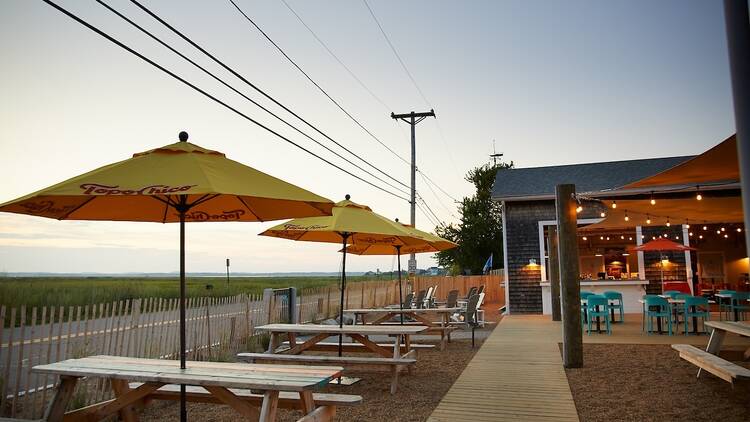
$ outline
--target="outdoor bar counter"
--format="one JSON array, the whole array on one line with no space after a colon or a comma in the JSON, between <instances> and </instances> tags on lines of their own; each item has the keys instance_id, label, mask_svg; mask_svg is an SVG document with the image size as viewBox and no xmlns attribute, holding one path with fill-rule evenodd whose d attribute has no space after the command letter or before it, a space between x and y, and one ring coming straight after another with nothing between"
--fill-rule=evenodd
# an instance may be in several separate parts
<instances>
[{"instance_id":1,"label":"outdoor bar counter","mask_svg":"<svg viewBox=\"0 0 750 422\"><path fill-rule=\"evenodd\" d=\"M582 291L589 291L597 294L601 294L606 291L616 291L622 293L625 313L642 313L642 306L638 301L646 292L644 287L650 283L646 280L638 280L634 279L624 280L592 280L581 280L580 284ZM542 289L543 314L551 314L551 293L550 282L539 282Z\"/></svg>"}]
</instances>

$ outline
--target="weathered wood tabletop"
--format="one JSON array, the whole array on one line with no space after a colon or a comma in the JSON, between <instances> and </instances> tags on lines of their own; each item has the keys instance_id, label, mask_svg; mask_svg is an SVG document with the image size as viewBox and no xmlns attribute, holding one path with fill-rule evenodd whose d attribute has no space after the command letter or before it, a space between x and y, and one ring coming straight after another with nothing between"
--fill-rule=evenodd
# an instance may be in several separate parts
<instances>
[{"instance_id":1,"label":"weathered wood tabletop","mask_svg":"<svg viewBox=\"0 0 750 422\"><path fill-rule=\"evenodd\" d=\"M271 333L271 338L267 353L275 353L280 343L280 337L283 333L288 335L290 346L284 353L289 354L299 354L307 350L315 350L316 344L332 336L348 336L354 341L363 345L373 353L386 357L401 357L400 348L403 339L406 355L410 353L410 335L424 333L430 327L422 325L345 325L341 328L337 325L307 324L270 324L256 327L257 331ZM395 337L394 346L392 351L372 341L367 337L373 335L385 335ZM314 335L303 343L297 344L296 339L297 334Z\"/></svg>"},{"instance_id":2,"label":"weathered wood tabletop","mask_svg":"<svg viewBox=\"0 0 750 422\"><path fill-rule=\"evenodd\" d=\"M168 384L181 384L203 387L220 401L232 407L243 415L263 421L274 421L280 391L300 392L300 398L311 413L316 408L312 402L312 390L323 386L341 374L343 368L328 366L274 365L210 362L187 362L187 369L180 369L178 361L110 356L93 356L84 358L67 360L33 367L35 373L59 375L61 382L45 416L48 421L75 420L99 420L118 413L125 421L138 420L132 406L146 398L161 387ZM65 413L78 379L83 377L96 377L108 379L112 384L116 399L75 411ZM228 388L261 390L266 391L260 411L235 395ZM143 382L139 388L129 389L129 382Z\"/></svg>"}]
</instances>

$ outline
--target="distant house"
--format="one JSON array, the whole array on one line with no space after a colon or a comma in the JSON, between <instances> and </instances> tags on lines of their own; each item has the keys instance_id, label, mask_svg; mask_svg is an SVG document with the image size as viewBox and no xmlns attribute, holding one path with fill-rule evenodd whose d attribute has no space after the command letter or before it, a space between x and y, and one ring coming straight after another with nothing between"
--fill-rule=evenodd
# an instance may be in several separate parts
<instances>
[{"instance_id":1,"label":"distant house","mask_svg":"<svg viewBox=\"0 0 750 422\"><path fill-rule=\"evenodd\" d=\"M433 266L435 267L430 267L426 269L426 273L431 276L436 276L441 275L445 273L445 271L438 267Z\"/></svg>"},{"instance_id":2,"label":"distant house","mask_svg":"<svg viewBox=\"0 0 750 422\"><path fill-rule=\"evenodd\" d=\"M506 301L509 313L523 313L540 314L543 310L541 282L547 280L545 229L556 224L555 205L555 185L565 183L575 184L577 192L585 192L587 196L594 198L613 189L661 172L692 158L691 156L649 159L529 168L502 169L497 173L491 197L503 205L504 266L507 280ZM623 250L629 243L635 246L634 233L618 233L612 244L617 250ZM601 219L595 207L586 207L579 217L579 224L595 223ZM633 256L623 266L623 271L631 266L643 268ZM595 253L592 258L604 259L604 253ZM682 232L676 223L671 230ZM643 233L655 228L643 227ZM684 257L681 263L684 269L685 264ZM598 270L591 277L596 277ZM582 262L582 273L585 266ZM615 241L621 242L614 246Z\"/></svg>"}]
</instances>

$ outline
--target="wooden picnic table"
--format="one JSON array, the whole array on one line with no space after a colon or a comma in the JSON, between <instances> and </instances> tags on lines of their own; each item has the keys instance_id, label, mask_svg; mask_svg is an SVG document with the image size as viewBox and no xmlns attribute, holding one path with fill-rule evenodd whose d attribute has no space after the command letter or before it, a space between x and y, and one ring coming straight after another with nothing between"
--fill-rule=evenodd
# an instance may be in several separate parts
<instances>
[{"instance_id":1,"label":"wooden picnic table","mask_svg":"<svg viewBox=\"0 0 750 422\"><path fill-rule=\"evenodd\" d=\"M299 354L306 350L313 349L316 344L332 336L348 336L355 342L359 343L374 353L386 357L392 357L397 358L401 356L401 345L402 339L407 355L410 351L410 335L421 334L430 327L418 325L345 325L341 328L337 325L305 324L269 324L254 328L258 331L270 333L271 337L269 344L268 353L275 353L280 343L280 335L288 334L290 348L283 353L290 354ZM385 335L395 337L394 346L392 351L368 339L370 335ZM298 344L296 338L298 334L313 336L307 340Z\"/></svg>"},{"instance_id":2,"label":"wooden picnic table","mask_svg":"<svg viewBox=\"0 0 750 422\"><path fill-rule=\"evenodd\" d=\"M454 328L450 324L450 316L464 310L465 309L460 307L416 308L406 308L402 309L394 307L394 308L368 308L346 309L344 313L353 313L355 316L355 325L358 321L363 324L378 325L382 325L387 323L395 317L401 316L415 320L417 323L428 327L427 332L439 332L441 337L440 350L444 350L446 341L450 341L450 330ZM364 319L366 315L371 315L375 318L368 322ZM439 317L436 321L434 317ZM430 319L428 316L434 316Z\"/></svg>"},{"instance_id":3,"label":"wooden picnic table","mask_svg":"<svg viewBox=\"0 0 750 422\"><path fill-rule=\"evenodd\" d=\"M750 324L740 322L726 321L706 321L704 325L713 329L707 346L706 351L712 354L717 354L720 350L727 332L750 338ZM750 346L745 351L743 356L745 360L750 359Z\"/></svg>"},{"instance_id":4,"label":"wooden picnic table","mask_svg":"<svg viewBox=\"0 0 750 422\"><path fill-rule=\"evenodd\" d=\"M202 395L194 393L188 396L188 400L217 402L228 405L249 419L263 421L274 421L280 392L298 392L302 407L310 420L331 420L336 409L329 406L316 407L312 391L325 385L340 374L343 368L327 366L254 365L242 363L188 362L186 369L180 369L178 361L111 356L103 355L62 361L33 367L32 372L60 376L60 382L54 397L45 414L46 421L79 420L94 421L118 414L123 421L137 421L135 407L164 392L160 390L177 384L200 387L205 390ZM84 377L95 377L108 379L116 396L114 399L65 413L78 380ZM237 395L230 389L259 390L264 392L260 409ZM131 382L138 382L137 387L131 388Z\"/></svg>"}]
</instances>

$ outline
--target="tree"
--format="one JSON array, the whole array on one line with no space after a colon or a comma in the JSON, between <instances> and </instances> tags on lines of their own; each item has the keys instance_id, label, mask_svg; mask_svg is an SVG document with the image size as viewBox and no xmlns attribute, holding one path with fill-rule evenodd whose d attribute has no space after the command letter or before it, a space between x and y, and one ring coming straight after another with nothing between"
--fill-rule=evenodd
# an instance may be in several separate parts
<instances>
[{"instance_id":1,"label":"tree","mask_svg":"<svg viewBox=\"0 0 750 422\"><path fill-rule=\"evenodd\" d=\"M500 204L492 200L491 193L497 171L514 167L512 162L495 165L487 164L470 170L464 178L475 186L477 192L471 197L467 197L462 200L459 207L460 221L456 224L443 225L436 227L436 234L460 245L456 248L439 252L436 256L439 265L448 268L451 274L459 274L469 269L472 274L480 274L488 258L493 254L493 267L499 267L503 256L502 227L502 214Z\"/></svg>"}]
</instances>

